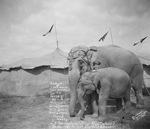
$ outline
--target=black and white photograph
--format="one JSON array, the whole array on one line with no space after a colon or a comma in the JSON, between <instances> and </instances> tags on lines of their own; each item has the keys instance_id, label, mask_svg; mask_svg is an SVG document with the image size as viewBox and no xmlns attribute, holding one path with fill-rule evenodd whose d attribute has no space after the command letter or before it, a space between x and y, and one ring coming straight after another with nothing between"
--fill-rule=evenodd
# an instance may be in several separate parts
<instances>
[{"instance_id":1,"label":"black and white photograph","mask_svg":"<svg viewBox=\"0 0 150 129\"><path fill-rule=\"evenodd\" d=\"M0 129L150 129L150 0L0 0Z\"/></svg>"}]
</instances>

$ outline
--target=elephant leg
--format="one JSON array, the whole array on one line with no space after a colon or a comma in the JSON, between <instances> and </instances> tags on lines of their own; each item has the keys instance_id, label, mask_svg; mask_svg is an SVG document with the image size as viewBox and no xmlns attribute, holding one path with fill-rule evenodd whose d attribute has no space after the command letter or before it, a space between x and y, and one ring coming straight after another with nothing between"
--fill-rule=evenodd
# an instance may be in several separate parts
<instances>
[{"instance_id":1,"label":"elephant leg","mask_svg":"<svg viewBox=\"0 0 150 129\"><path fill-rule=\"evenodd\" d=\"M143 72L142 68L138 65L136 66L135 66L130 76L133 82L133 87L135 88L133 88L135 91L135 93L137 101L137 107L141 107L144 103L142 90L143 82Z\"/></svg>"},{"instance_id":2,"label":"elephant leg","mask_svg":"<svg viewBox=\"0 0 150 129\"><path fill-rule=\"evenodd\" d=\"M126 109L130 108L131 104L130 97L130 93L131 87L129 87L126 91L125 96L123 97L125 108L128 108Z\"/></svg>"},{"instance_id":3,"label":"elephant leg","mask_svg":"<svg viewBox=\"0 0 150 129\"><path fill-rule=\"evenodd\" d=\"M98 95L96 91L93 93L92 94L92 104L93 112L92 116L93 118L97 118L98 116L98 104L97 103L98 99Z\"/></svg>"},{"instance_id":4,"label":"elephant leg","mask_svg":"<svg viewBox=\"0 0 150 129\"><path fill-rule=\"evenodd\" d=\"M135 92L137 99L137 103L136 107L138 108L142 108L144 104L143 96L142 89L140 90L136 90Z\"/></svg>"},{"instance_id":5,"label":"elephant leg","mask_svg":"<svg viewBox=\"0 0 150 129\"><path fill-rule=\"evenodd\" d=\"M122 98L117 98L116 101L116 110L118 111L123 107L122 102Z\"/></svg>"},{"instance_id":6,"label":"elephant leg","mask_svg":"<svg viewBox=\"0 0 150 129\"><path fill-rule=\"evenodd\" d=\"M106 107L107 101L109 97L110 91L110 86L108 85L104 85L101 89L99 94L99 98L98 105L100 117L99 115L98 120L100 121L104 121L106 118Z\"/></svg>"},{"instance_id":7,"label":"elephant leg","mask_svg":"<svg viewBox=\"0 0 150 129\"><path fill-rule=\"evenodd\" d=\"M80 90L78 92L78 100L81 106L81 110L79 111L80 113L79 112L80 118L80 120L82 120L86 117L84 115L85 107L85 103L83 95L84 95L84 91L80 88Z\"/></svg>"}]
</instances>

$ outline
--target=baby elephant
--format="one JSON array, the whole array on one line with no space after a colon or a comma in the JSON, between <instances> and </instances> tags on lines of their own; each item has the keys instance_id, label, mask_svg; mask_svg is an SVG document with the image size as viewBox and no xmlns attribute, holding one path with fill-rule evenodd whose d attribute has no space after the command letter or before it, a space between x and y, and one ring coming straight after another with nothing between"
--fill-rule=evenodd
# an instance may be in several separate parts
<instances>
[{"instance_id":1,"label":"baby elephant","mask_svg":"<svg viewBox=\"0 0 150 129\"><path fill-rule=\"evenodd\" d=\"M84 102L85 104L84 97L86 94L90 94L94 92L98 94L99 98L98 99L98 108L96 112L98 117L98 110L99 112L99 121L103 121L106 117L106 108L107 100L109 97L114 98L123 98L125 107L131 106L130 105L130 91L132 83L131 82L129 75L124 71L117 68L110 67L106 68L103 68L96 70L84 73L81 77L79 81L78 88L77 87L78 94L78 98L79 102L81 105L80 119L83 120L84 118L84 113L85 107Z\"/></svg>"}]
</instances>

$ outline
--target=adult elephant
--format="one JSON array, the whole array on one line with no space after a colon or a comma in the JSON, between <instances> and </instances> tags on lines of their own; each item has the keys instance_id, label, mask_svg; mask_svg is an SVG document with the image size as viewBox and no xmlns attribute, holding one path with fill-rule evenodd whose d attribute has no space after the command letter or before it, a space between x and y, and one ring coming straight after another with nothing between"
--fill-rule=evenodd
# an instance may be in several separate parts
<instances>
[{"instance_id":1,"label":"adult elephant","mask_svg":"<svg viewBox=\"0 0 150 129\"><path fill-rule=\"evenodd\" d=\"M90 70L90 65L88 61L87 62L86 54L89 49L88 47L84 46L78 46L73 48L72 48L68 55L69 64L69 68L68 77L70 89L70 102L69 111L70 117L74 117L75 115L75 109L77 94L77 87L78 81L80 77L81 74L89 70Z\"/></svg>"},{"instance_id":2,"label":"adult elephant","mask_svg":"<svg viewBox=\"0 0 150 129\"><path fill-rule=\"evenodd\" d=\"M90 65L92 69L96 69L108 67L115 67L123 70L127 72L129 75L133 83L133 89L135 90L137 101L137 107L141 107L143 105L143 101L142 86L144 82L143 81L143 67L139 59L135 54L130 51L124 49L120 47L113 45L109 45L107 46L95 47L97 46L90 47L90 49L87 53L87 57L90 62ZM100 65L99 66L99 67L96 66Z\"/></svg>"},{"instance_id":3,"label":"adult elephant","mask_svg":"<svg viewBox=\"0 0 150 129\"><path fill-rule=\"evenodd\" d=\"M137 104L138 102L137 106L139 106L143 104L142 84L143 84L143 69L142 65L139 60L137 56L133 53L127 50L126 50L114 45L107 45L109 46L104 46L98 47L94 46L89 48L85 46L80 46L72 48L68 56L69 64L69 72L68 76L70 89L70 101L69 112L71 117L75 116L75 109L77 94L77 85L81 74L85 72L95 68L95 64L97 65L98 63L99 67L97 68L114 67L115 67L123 70L127 72L132 80L135 87L134 88L136 92ZM88 65L88 60L91 63L89 64Z\"/></svg>"}]
</instances>

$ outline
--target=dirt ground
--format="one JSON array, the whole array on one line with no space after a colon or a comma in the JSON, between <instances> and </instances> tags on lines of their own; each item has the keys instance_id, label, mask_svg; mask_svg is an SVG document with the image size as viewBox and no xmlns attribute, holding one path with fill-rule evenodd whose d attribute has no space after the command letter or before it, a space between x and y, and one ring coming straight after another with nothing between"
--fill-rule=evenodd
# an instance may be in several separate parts
<instances>
[{"instance_id":1,"label":"dirt ground","mask_svg":"<svg viewBox=\"0 0 150 129\"><path fill-rule=\"evenodd\" d=\"M79 128L98 129L96 128L109 129L113 128L116 129L127 129L134 128L138 129L137 127L141 128L140 127L145 129L144 126L148 128L150 128L149 124L150 122L150 97L146 96L144 98L144 104L145 102L144 108L140 109L136 109L134 106L126 111L123 110L118 113L108 115L108 119L103 123L99 122L95 119L91 118L91 115L86 115L84 121L80 121L79 117L71 118L70 118L68 114L63 111L64 115L60 115L58 112L58 114L50 109L53 106L51 98L47 96L25 97L6 97L2 96L4 97L0 97L0 129L44 129L61 128L65 129L66 128L76 128L81 129ZM63 101L57 101L55 104L61 108L66 107L64 108L68 108L69 99L63 99ZM147 111L144 116L143 116L138 120L133 120L137 114L141 112L142 111ZM135 102L135 98L133 96L132 98L132 102Z\"/></svg>"}]
</instances>

